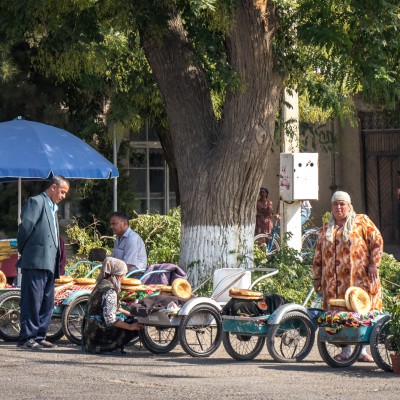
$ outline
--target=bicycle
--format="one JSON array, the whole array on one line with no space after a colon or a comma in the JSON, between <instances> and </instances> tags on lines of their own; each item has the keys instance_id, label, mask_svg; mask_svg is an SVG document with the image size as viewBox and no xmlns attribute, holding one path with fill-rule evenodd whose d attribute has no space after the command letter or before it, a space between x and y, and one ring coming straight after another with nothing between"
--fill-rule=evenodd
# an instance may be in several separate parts
<instances>
[{"instance_id":1,"label":"bicycle","mask_svg":"<svg viewBox=\"0 0 400 400\"><path fill-rule=\"evenodd\" d=\"M272 255L280 251L281 247L281 239L278 232L279 229L278 220L277 220L274 225L273 229L271 233L267 233L259 234L254 237L254 240L257 244L262 252L267 256ZM301 251L303 255L309 255L315 248L318 240L320 228L309 228L302 231L302 244Z\"/></svg>"}]
</instances>

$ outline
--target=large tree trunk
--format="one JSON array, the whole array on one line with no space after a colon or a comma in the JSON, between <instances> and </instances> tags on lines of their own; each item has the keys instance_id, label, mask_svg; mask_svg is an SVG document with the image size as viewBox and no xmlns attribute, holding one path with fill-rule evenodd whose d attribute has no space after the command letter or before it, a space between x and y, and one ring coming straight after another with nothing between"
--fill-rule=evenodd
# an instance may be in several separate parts
<instances>
[{"instance_id":1,"label":"large tree trunk","mask_svg":"<svg viewBox=\"0 0 400 400\"><path fill-rule=\"evenodd\" d=\"M196 62L182 22L171 1L163 1L168 18L168 26L163 36L153 34L150 28L142 33L142 42L146 56L155 76L164 99L169 123L178 175L181 198L182 223L180 265L187 268L191 283L196 284L209 276L214 269L222 267L237 267L251 264L255 221L255 205L260 185L266 170L267 161L273 138L275 116L282 84L282 78L274 72L272 55L273 13L271 8L268 22L252 0L240 0L236 11L232 29L226 43L228 60L241 78L241 90L227 93L222 120L217 122L212 107L210 92L204 72Z\"/></svg>"}]
</instances>

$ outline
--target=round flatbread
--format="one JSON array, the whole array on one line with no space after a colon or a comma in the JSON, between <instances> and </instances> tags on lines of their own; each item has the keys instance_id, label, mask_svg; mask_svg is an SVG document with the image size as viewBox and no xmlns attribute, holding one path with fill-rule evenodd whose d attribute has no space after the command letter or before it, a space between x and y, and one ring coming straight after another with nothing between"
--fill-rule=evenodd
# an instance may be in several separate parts
<instances>
[{"instance_id":1,"label":"round flatbread","mask_svg":"<svg viewBox=\"0 0 400 400\"><path fill-rule=\"evenodd\" d=\"M254 301L252 300L259 301L263 299L263 296L244 296L238 295L234 294L236 295L230 295L230 297L234 299L249 300Z\"/></svg>"},{"instance_id":2,"label":"round flatbread","mask_svg":"<svg viewBox=\"0 0 400 400\"><path fill-rule=\"evenodd\" d=\"M357 287L350 287L346 290L345 297L346 301L346 305L349 310L355 311L361 314L366 314L371 311L371 307L372 305L371 300L369 295L366 291L361 288Z\"/></svg>"},{"instance_id":3,"label":"round flatbread","mask_svg":"<svg viewBox=\"0 0 400 400\"><path fill-rule=\"evenodd\" d=\"M126 290L130 291L133 290L137 290L137 286L129 285L122 285L121 283L121 290L127 291Z\"/></svg>"},{"instance_id":4,"label":"round flatbread","mask_svg":"<svg viewBox=\"0 0 400 400\"><path fill-rule=\"evenodd\" d=\"M79 285L91 285L96 283L96 279L92 278L76 278L75 281L76 284Z\"/></svg>"},{"instance_id":5,"label":"round flatbread","mask_svg":"<svg viewBox=\"0 0 400 400\"><path fill-rule=\"evenodd\" d=\"M263 297L263 294L260 292L251 290L236 288L231 288L229 291L229 296L235 298L239 298L235 296L240 296L244 297L248 296L249 297L254 297L258 299Z\"/></svg>"},{"instance_id":6,"label":"round flatbread","mask_svg":"<svg viewBox=\"0 0 400 400\"><path fill-rule=\"evenodd\" d=\"M74 285L75 282L73 281L69 282L63 283L56 283L53 285L57 288L63 287L70 286Z\"/></svg>"},{"instance_id":7,"label":"round flatbread","mask_svg":"<svg viewBox=\"0 0 400 400\"><path fill-rule=\"evenodd\" d=\"M58 277L60 278L55 279L55 284L63 284L71 282L74 280L72 277L67 275L63 275L63 276Z\"/></svg>"},{"instance_id":8,"label":"round flatbread","mask_svg":"<svg viewBox=\"0 0 400 400\"><path fill-rule=\"evenodd\" d=\"M329 302L330 305L334 307L337 307L346 308L346 300L344 299L330 299Z\"/></svg>"},{"instance_id":9,"label":"round flatbread","mask_svg":"<svg viewBox=\"0 0 400 400\"><path fill-rule=\"evenodd\" d=\"M147 290L149 288L145 285L122 285L121 283L121 289L126 290L143 291Z\"/></svg>"},{"instance_id":10,"label":"round flatbread","mask_svg":"<svg viewBox=\"0 0 400 400\"><path fill-rule=\"evenodd\" d=\"M121 289L124 290L132 290L137 291L141 289L141 291L142 289L143 291L142 286L134 285L125 285L121 284Z\"/></svg>"},{"instance_id":11,"label":"round flatbread","mask_svg":"<svg viewBox=\"0 0 400 400\"><path fill-rule=\"evenodd\" d=\"M348 288L345 293L345 297L346 307L348 310L352 310L352 307L350 303L350 299L349 296L351 291L355 289L355 288L356 287L352 286Z\"/></svg>"},{"instance_id":12,"label":"round flatbread","mask_svg":"<svg viewBox=\"0 0 400 400\"><path fill-rule=\"evenodd\" d=\"M142 285L142 283L139 279L133 278L126 278L122 280L121 285L137 286Z\"/></svg>"},{"instance_id":13,"label":"round flatbread","mask_svg":"<svg viewBox=\"0 0 400 400\"><path fill-rule=\"evenodd\" d=\"M157 290L171 294L172 294L172 286L163 285L159 284L160 285L154 285L154 289L158 289Z\"/></svg>"},{"instance_id":14,"label":"round flatbread","mask_svg":"<svg viewBox=\"0 0 400 400\"><path fill-rule=\"evenodd\" d=\"M185 299L190 298L192 294L192 290L191 286L187 280L180 278L178 278L173 281L172 286L172 294L177 297L179 297Z\"/></svg>"},{"instance_id":15,"label":"round flatbread","mask_svg":"<svg viewBox=\"0 0 400 400\"><path fill-rule=\"evenodd\" d=\"M7 279L5 275L1 270L0 272L0 288L4 288L5 287L7 283Z\"/></svg>"}]
</instances>

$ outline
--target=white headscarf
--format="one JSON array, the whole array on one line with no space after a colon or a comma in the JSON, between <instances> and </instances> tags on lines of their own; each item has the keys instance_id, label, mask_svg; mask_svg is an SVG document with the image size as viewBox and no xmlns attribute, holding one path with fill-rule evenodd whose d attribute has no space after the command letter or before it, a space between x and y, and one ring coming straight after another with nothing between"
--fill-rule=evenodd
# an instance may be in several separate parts
<instances>
[{"instance_id":1,"label":"white headscarf","mask_svg":"<svg viewBox=\"0 0 400 400\"><path fill-rule=\"evenodd\" d=\"M350 237L350 234L353 228L355 220L356 214L351 203L350 195L346 192L341 191L337 191L332 195L331 203L338 201L344 201L349 204L350 209L345 222L343 229L343 240L348 241ZM331 214L326 233L326 238L329 242L333 242L333 234L335 223L336 222L332 212Z\"/></svg>"},{"instance_id":2,"label":"white headscarf","mask_svg":"<svg viewBox=\"0 0 400 400\"><path fill-rule=\"evenodd\" d=\"M110 257L106 257L103 262L101 270L97 279L97 283L107 275L110 275L111 281L118 291L120 288L120 283L118 277L124 275L128 272L128 268L125 262L116 258Z\"/></svg>"}]
</instances>

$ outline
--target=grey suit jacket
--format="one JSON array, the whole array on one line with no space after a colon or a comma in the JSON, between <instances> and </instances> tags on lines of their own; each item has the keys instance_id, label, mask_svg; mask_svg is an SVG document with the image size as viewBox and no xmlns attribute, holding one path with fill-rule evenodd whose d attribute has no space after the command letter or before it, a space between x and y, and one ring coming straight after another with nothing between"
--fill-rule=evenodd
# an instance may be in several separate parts
<instances>
[{"instance_id":1,"label":"grey suit jacket","mask_svg":"<svg viewBox=\"0 0 400 400\"><path fill-rule=\"evenodd\" d=\"M50 206L44 195L41 194L34 197L29 198L23 208L21 216L21 224L19 225L17 238L18 244L18 249L21 256L18 261L17 266L23 269L43 269L52 271L58 278L60 261L59 246L58 220L56 217L56 228L54 225L52 213Z\"/></svg>"}]
</instances>

